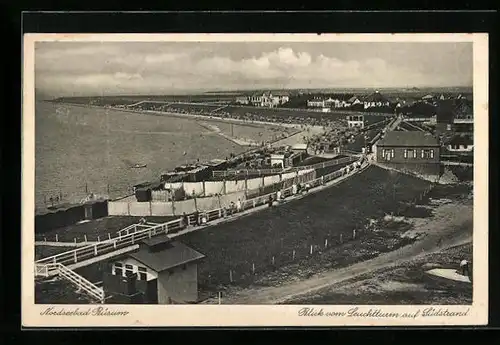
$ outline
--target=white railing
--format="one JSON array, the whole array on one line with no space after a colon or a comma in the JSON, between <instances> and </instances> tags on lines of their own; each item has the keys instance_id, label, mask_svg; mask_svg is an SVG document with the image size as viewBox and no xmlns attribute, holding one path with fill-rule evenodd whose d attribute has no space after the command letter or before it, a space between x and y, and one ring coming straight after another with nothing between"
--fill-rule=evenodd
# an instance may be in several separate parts
<instances>
[{"instance_id":1,"label":"white railing","mask_svg":"<svg viewBox=\"0 0 500 345\"><path fill-rule=\"evenodd\" d=\"M84 291L92 297L103 303L105 296L103 288L99 287L88 280L82 276L73 271L67 267L60 263L50 264L41 264L35 263L35 276L42 276L47 277L51 275L59 275L78 287L80 289Z\"/></svg>"},{"instance_id":2,"label":"white railing","mask_svg":"<svg viewBox=\"0 0 500 345\"><path fill-rule=\"evenodd\" d=\"M46 276L56 274L59 269L57 265L70 265L110 253L138 244L143 240L149 238L159 235L167 235L172 232L176 232L185 229L185 227L195 223L200 224L199 220L205 217L207 222L227 216L228 209L224 208L220 208L212 210L200 212L198 221L193 214L187 216L186 223L183 217L165 223L152 226L141 224L134 224L118 232L118 237L113 238L82 247L41 259L36 261L35 276ZM355 170L360 167L359 161L342 168L334 172L315 179L307 179L307 176L299 176L286 180L292 183L307 183L312 188L323 184ZM253 208L266 204L271 196L275 198L277 191L250 199L242 201L242 210ZM284 197L291 195L293 186L279 189ZM125 229L127 233L123 234Z\"/></svg>"},{"instance_id":3,"label":"white railing","mask_svg":"<svg viewBox=\"0 0 500 345\"><path fill-rule=\"evenodd\" d=\"M136 232L137 230L137 224L133 224L131 225L126 227L117 232L117 235L120 236L127 235L131 232Z\"/></svg>"},{"instance_id":4,"label":"white railing","mask_svg":"<svg viewBox=\"0 0 500 345\"><path fill-rule=\"evenodd\" d=\"M106 240L86 246L81 247L45 258L36 261L37 264L55 264L59 263L66 265L77 263L87 259L106 254L137 244L142 240L148 238L161 234L166 234L170 231L182 228L182 218L141 230L136 228L141 224L135 224L135 231L125 235Z\"/></svg>"}]
</instances>

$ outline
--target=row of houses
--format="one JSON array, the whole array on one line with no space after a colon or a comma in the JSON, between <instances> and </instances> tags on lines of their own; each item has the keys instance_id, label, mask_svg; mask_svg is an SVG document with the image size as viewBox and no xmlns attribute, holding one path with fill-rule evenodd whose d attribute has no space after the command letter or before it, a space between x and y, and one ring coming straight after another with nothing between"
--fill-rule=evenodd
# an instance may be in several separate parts
<instances>
[{"instance_id":1,"label":"row of houses","mask_svg":"<svg viewBox=\"0 0 500 345\"><path fill-rule=\"evenodd\" d=\"M383 95L378 91L371 94L364 97L354 95L350 94L345 94L333 95L326 99L324 98L316 97L312 99L307 101L307 107L316 108L347 108L352 107L358 105L362 105L364 109L376 107L383 107L390 106L391 102L388 98Z\"/></svg>"},{"instance_id":2,"label":"row of houses","mask_svg":"<svg viewBox=\"0 0 500 345\"><path fill-rule=\"evenodd\" d=\"M243 105L250 105L260 107L271 107L269 108L277 107L286 103L289 101L290 97L288 93L280 92L264 92L262 93L256 93L250 96L240 96L236 98L236 103Z\"/></svg>"},{"instance_id":3,"label":"row of houses","mask_svg":"<svg viewBox=\"0 0 500 345\"><path fill-rule=\"evenodd\" d=\"M431 102L441 101L449 99L466 100L468 100L469 99L465 96L461 94L460 94L456 97L450 96L446 96L443 94L439 95L439 96L431 94L427 94L421 98L422 101Z\"/></svg>"}]
</instances>

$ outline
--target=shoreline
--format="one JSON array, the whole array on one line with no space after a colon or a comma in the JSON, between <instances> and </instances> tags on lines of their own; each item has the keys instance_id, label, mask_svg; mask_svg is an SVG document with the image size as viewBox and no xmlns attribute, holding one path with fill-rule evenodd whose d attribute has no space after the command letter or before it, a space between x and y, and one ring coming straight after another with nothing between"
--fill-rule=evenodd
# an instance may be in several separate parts
<instances>
[{"instance_id":1,"label":"shoreline","mask_svg":"<svg viewBox=\"0 0 500 345\"><path fill-rule=\"evenodd\" d=\"M40 102L72 107L89 108L103 110L120 111L145 115L160 116L168 116L176 118L181 118L194 120L202 127L206 127L198 122L229 123L233 123L243 125L250 125L262 127L271 125L276 128L280 128L292 129L285 138L278 138L265 143L274 147L283 140L289 140L295 137L302 138L301 134L308 132L312 132L317 127L318 130L322 130L321 126L304 126L299 124L286 124L269 122L255 121L249 121L237 119L229 119L203 115L187 114L181 114L165 112L151 111L143 111L119 108L115 107L106 107L87 104L80 104L61 102L56 102L44 100ZM234 138L220 130L216 131L212 127L210 130L215 134L241 147L244 151L237 156L250 153L263 147L260 143L243 140L239 138ZM47 205L36 205L36 209L43 212L48 209ZM78 205L79 203L74 200L69 200L70 204Z\"/></svg>"},{"instance_id":2,"label":"shoreline","mask_svg":"<svg viewBox=\"0 0 500 345\"><path fill-rule=\"evenodd\" d=\"M148 110L136 110L124 108L100 106L87 104L83 104L63 102L43 101L44 102L66 106L73 106L87 108L92 108L108 110L128 112L130 113L145 114L155 116L166 116L182 118L188 118L210 120L216 122L226 122L238 124L245 124L264 125L266 126L271 125L279 127L292 128L300 129L301 127L310 128L324 128L321 126L312 126L293 123L285 123L261 121L250 121L238 119L228 118L206 115L186 114Z\"/></svg>"}]
</instances>

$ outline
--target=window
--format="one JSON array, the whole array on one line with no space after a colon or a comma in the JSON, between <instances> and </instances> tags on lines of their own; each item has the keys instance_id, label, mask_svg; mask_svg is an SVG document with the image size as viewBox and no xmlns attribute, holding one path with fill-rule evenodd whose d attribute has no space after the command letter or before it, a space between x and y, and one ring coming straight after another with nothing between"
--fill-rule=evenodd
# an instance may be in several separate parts
<instances>
[{"instance_id":1,"label":"window","mask_svg":"<svg viewBox=\"0 0 500 345\"><path fill-rule=\"evenodd\" d=\"M125 267L125 276L129 276L133 275L134 271L133 273L133 266L129 264L126 264Z\"/></svg>"},{"instance_id":2,"label":"window","mask_svg":"<svg viewBox=\"0 0 500 345\"><path fill-rule=\"evenodd\" d=\"M416 150L414 149L405 149L404 152L404 158L416 158Z\"/></svg>"},{"instance_id":3,"label":"window","mask_svg":"<svg viewBox=\"0 0 500 345\"><path fill-rule=\"evenodd\" d=\"M140 267L139 265L138 270L138 280L142 280L146 281L147 279L147 269L144 267Z\"/></svg>"},{"instance_id":4,"label":"window","mask_svg":"<svg viewBox=\"0 0 500 345\"><path fill-rule=\"evenodd\" d=\"M122 263L116 262L113 266L113 272L111 272L115 275L122 276L123 274L123 272Z\"/></svg>"},{"instance_id":5,"label":"window","mask_svg":"<svg viewBox=\"0 0 500 345\"><path fill-rule=\"evenodd\" d=\"M450 131L451 129L451 124L447 124L446 129L446 130Z\"/></svg>"},{"instance_id":6,"label":"window","mask_svg":"<svg viewBox=\"0 0 500 345\"><path fill-rule=\"evenodd\" d=\"M434 158L434 150L430 149L423 149L421 153L421 158L425 159Z\"/></svg>"},{"instance_id":7,"label":"window","mask_svg":"<svg viewBox=\"0 0 500 345\"><path fill-rule=\"evenodd\" d=\"M391 158L394 158L394 149L384 149L382 153L383 158L385 158L387 160L391 160Z\"/></svg>"}]
</instances>

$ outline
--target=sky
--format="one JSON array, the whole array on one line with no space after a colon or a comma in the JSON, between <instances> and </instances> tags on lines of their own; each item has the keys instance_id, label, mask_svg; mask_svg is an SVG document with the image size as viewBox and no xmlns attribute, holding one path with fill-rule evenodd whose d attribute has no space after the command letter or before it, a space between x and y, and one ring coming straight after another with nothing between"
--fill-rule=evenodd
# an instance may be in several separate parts
<instances>
[{"instance_id":1,"label":"sky","mask_svg":"<svg viewBox=\"0 0 500 345\"><path fill-rule=\"evenodd\" d=\"M417 43L379 42L214 42L36 42L35 47L35 85L37 92L54 97L62 96L160 94L192 93L210 91L257 89L338 88L446 87L471 87L473 78L472 43L424 42Z\"/></svg>"}]
</instances>

